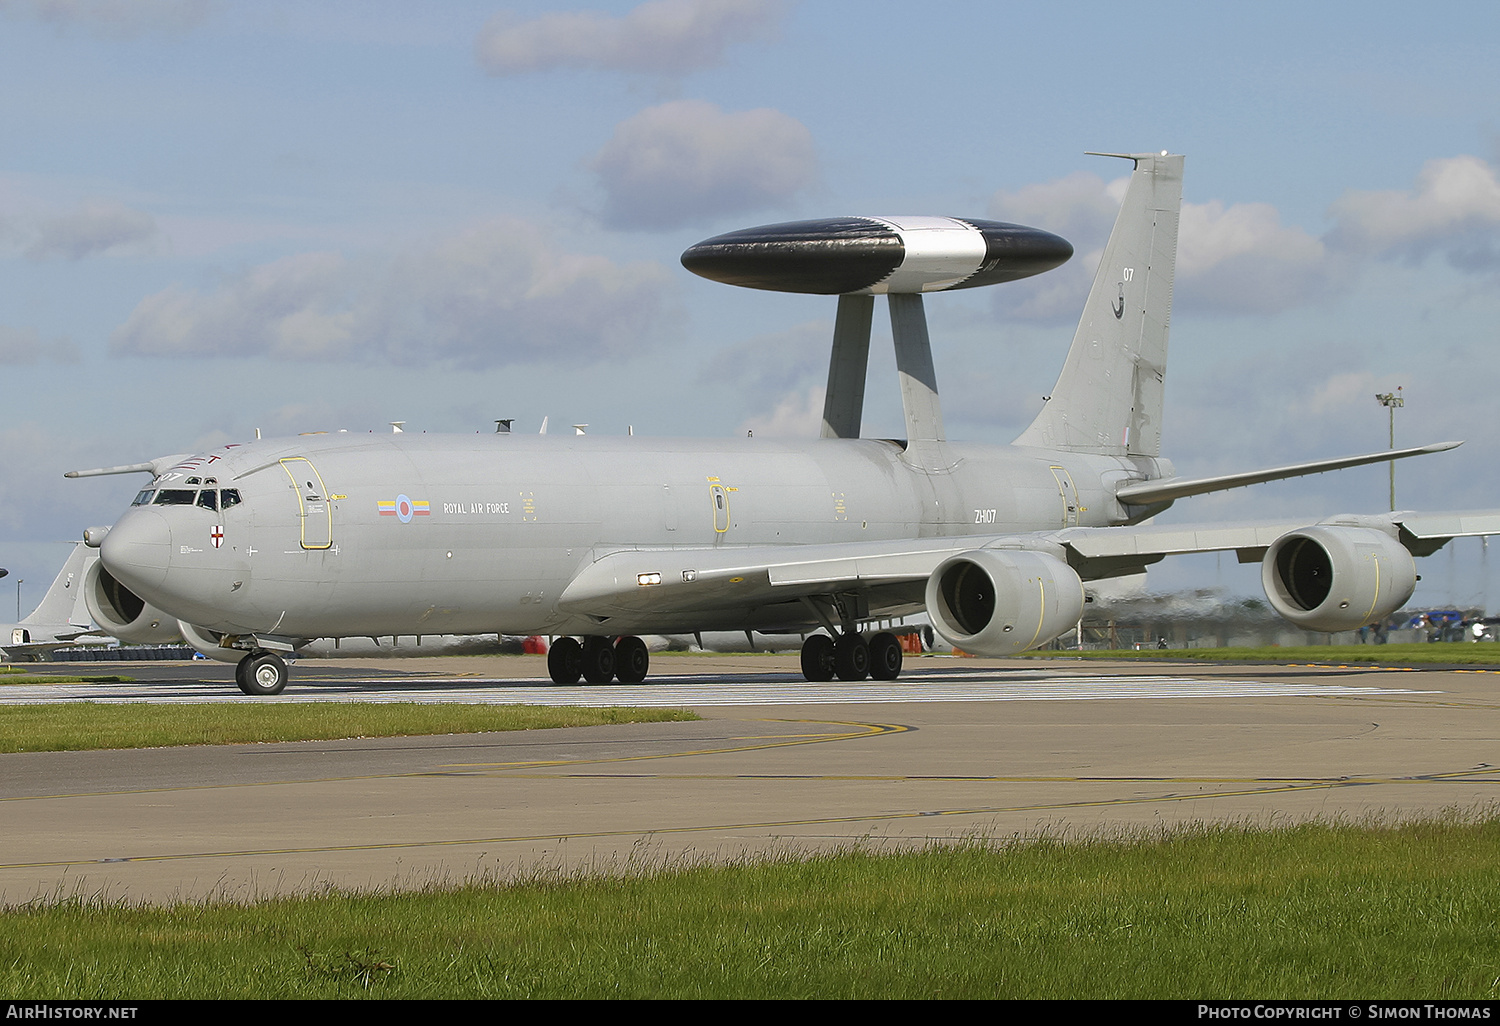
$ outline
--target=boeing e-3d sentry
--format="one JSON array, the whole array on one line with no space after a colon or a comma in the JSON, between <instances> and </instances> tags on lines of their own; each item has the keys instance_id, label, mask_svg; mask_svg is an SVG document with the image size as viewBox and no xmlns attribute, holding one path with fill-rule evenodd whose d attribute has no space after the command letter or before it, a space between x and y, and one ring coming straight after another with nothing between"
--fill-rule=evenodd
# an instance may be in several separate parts
<instances>
[{"instance_id":1,"label":"boeing e-3d sentry","mask_svg":"<svg viewBox=\"0 0 1500 1026\"><path fill-rule=\"evenodd\" d=\"M1399 607L1415 589L1415 562L1455 536L1500 532L1500 512L1334 516L1317 522L1145 525L1180 497L1452 448L1451 443L1186 480L1159 453L1183 157L1164 153L1126 155L1135 167L1057 385L1034 421L1010 447L946 440L923 308L924 293L1009 281L1056 267L1072 254L1067 242L1035 228L953 218L845 218L767 226L708 239L683 254L688 269L734 285L839 295L821 439L662 440L636 436L334 434L261 441L88 473L147 471L153 480L106 535L86 592L96 622L126 641L180 635L206 656L237 664L237 683L246 694L275 695L288 683L284 656L317 637L489 633L555 635L548 670L558 683L644 680L650 658L640 635L716 630L805 633L801 666L808 680L896 678L902 649L890 632L862 633L876 621L925 611L942 637L971 653L1000 657L1043 645L1080 621L1088 582L1139 572L1168 554L1228 550L1261 563L1266 594L1276 611L1306 630L1337 631L1372 623ZM896 440L859 437L874 296L888 299L908 437Z\"/></svg>"},{"instance_id":2,"label":"boeing e-3d sentry","mask_svg":"<svg viewBox=\"0 0 1500 1026\"><path fill-rule=\"evenodd\" d=\"M98 559L98 554L83 542L78 542L35 610L16 624L0 625L0 656L13 660L40 658L55 649L85 639L104 641L106 637L92 626L84 596L84 583L88 571Z\"/></svg>"}]
</instances>

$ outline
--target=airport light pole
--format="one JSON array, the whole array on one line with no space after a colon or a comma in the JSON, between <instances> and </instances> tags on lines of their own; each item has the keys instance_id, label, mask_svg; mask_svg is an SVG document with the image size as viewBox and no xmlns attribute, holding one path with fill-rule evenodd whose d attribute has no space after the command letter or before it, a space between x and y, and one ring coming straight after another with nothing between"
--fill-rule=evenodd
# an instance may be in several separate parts
<instances>
[{"instance_id":1,"label":"airport light pole","mask_svg":"<svg viewBox=\"0 0 1500 1026\"><path fill-rule=\"evenodd\" d=\"M1389 416L1389 448L1394 450L1394 412L1396 408L1404 406L1404 399L1402 393L1402 387L1399 385L1395 393L1377 394L1375 397L1380 404L1387 408ZM1390 485L1390 510L1395 512L1395 486L1394 481L1395 461L1391 459L1389 463Z\"/></svg>"}]
</instances>

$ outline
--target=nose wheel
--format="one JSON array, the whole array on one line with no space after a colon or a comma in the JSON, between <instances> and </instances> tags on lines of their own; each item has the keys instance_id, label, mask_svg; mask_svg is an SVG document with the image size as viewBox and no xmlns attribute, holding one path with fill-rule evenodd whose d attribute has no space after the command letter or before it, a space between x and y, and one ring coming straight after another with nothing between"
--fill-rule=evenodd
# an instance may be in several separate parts
<instances>
[{"instance_id":1,"label":"nose wheel","mask_svg":"<svg viewBox=\"0 0 1500 1026\"><path fill-rule=\"evenodd\" d=\"M285 661L273 652L259 650L253 651L238 663L235 670L236 682L243 693L253 696L269 696L281 693L288 683L289 675Z\"/></svg>"}]
</instances>

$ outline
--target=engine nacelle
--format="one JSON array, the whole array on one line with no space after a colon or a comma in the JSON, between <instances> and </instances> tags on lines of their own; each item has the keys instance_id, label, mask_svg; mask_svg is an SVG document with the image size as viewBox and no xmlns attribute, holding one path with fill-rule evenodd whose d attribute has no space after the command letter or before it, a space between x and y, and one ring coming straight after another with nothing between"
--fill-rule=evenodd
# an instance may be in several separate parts
<instances>
[{"instance_id":1,"label":"engine nacelle","mask_svg":"<svg viewBox=\"0 0 1500 1026\"><path fill-rule=\"evenodd\" d=\"M248 650L223 647L220 643L223 633L194 625L184 620L177 620L177 627L184 641L205 658L227 663L238 664L246 655Z\"/></svg>"},{"instance_id":2,"label":"engine nacelle","mask_svg":"<svg viewBox=\"0 0 1500 1026\"><path fill-rule=\"evenodd\" d=\"M84 596L90 615L104 632L122 641L136 643L172 643L180 640L177 619L147 603L110 575L101 562L96 560L89 566L84 579Z\"/></svg>"},{"instance_id":3,"label":"engine nacelle","mask_svg":"<svg viewBox=\"0 0 1500 1026\"><path fill-rule=\"evenodd\" d=\"M1273 542L1262 563L1262 581L1267 598L1277 613L1299 627L1324 632L1351 630L1376 622L1402 606L1413 594L1417 577L1413 556L1394 538L1378 529L1324 525L1317 525L1290 532Z\"/></svg>"},{"instance_id":4,"label":"engine nacelle","mask_svg":"<svg viewBox=\"0 0 1500 1026\"><path fill-rule=\"evenodd\" d=\"M994 657L1010 655L1041 646L1076 625L1082 616L1085 600L1081 579L1075 571L1060 560L1046 553L1023 550L979 549L952 556L939 565L929 579L926 588L926 608L935 630L954 646L975 654Z\"/></svg>"}]
</instances>

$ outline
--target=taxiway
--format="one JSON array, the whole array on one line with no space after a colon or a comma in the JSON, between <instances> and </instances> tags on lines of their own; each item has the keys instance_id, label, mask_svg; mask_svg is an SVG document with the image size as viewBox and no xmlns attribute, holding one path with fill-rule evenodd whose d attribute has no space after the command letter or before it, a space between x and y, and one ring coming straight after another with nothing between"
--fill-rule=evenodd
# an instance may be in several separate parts
<instances>
[{"instance_id":1,"label":"taxiway","mask_svg":"<svg viewBox=\"0 0 1500 1026\"><path fill-rule=\"evenodd\" d=\"M600 871L857 844L877 849L989 837L1146 829L1189 821L1267 823L1314 818L1410 817L1491 806L1500 781L1500 674L1460 670L913 659L899 683L808 685L796 673L794 656L661 657L649 685L560 688L547 684L539 660L523 657L301 663L284 701L432 701L681 706L699 711L702 721L488 734L120 751L0 755L0 904L80 892L136 901L255 897L333 887L409 888L473 878L587 869ZM98 667L138 677L135 683L3 687L0 704L79 701L243 701L223 665L196 663Z\"/></svg>"}]
</instances>

